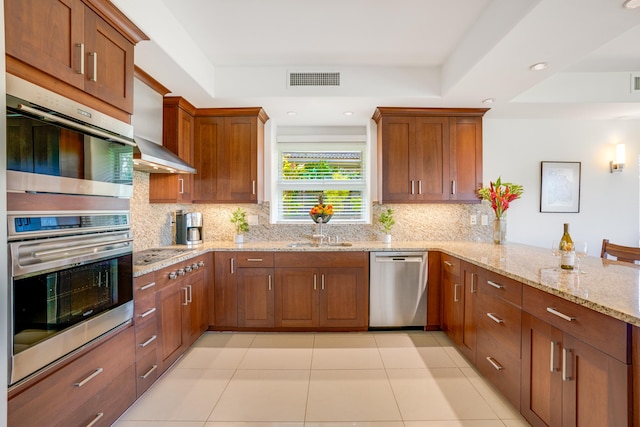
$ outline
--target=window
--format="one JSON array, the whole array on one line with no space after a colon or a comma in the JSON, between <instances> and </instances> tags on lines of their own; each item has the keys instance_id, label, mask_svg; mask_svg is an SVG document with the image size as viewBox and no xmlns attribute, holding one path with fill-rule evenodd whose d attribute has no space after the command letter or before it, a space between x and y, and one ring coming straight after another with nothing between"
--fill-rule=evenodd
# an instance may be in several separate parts
<instances>
[{"instance_id":1,"label":"window","mask_svg":"<svg viewBox=\"0 0 640 427\"><path fill-rule=\"evenodd\" d=\"M278 151L277 210L276 221L280 223L295 222L306 222L310 221L309 212L318 201L318 196L322 194L324 198L324 203L333 205L334 213L331 222L364 223L368 221L369 207L366 173L366 142L346 143L323 142L321 143L278 143ZM318 150L319 145L322 149Z\"/></svg>"}]
</instances>

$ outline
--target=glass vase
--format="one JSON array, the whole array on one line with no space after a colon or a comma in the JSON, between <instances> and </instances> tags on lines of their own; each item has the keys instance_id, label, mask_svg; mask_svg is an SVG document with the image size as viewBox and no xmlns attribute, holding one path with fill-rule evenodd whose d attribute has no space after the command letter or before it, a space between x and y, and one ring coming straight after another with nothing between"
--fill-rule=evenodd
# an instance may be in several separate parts
<instances>
[{"instance_id":1,"label":"glass vase","mask_svg":"<svg viewBox=\"0 0 640 427\"><path fill-rule=\"evenodd\" d=\"M492 239L495 244L504 244L506 241L506 235L507 225L506 218L497 218L499 219L494 219L493 224Z\"/></svg>"}]
</instances>

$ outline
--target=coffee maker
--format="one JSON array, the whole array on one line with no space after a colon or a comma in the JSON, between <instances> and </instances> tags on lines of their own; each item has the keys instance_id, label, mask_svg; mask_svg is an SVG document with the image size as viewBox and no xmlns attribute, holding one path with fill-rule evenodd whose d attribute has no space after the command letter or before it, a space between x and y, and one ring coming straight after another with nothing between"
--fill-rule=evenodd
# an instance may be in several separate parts
<instances>
[{"instance_id":1,"label":"coffee maker","mask_svg":"<svg viewBox=\"0 0 640 427\"><path fill-rule=\"evenodd\" d=\"M202 232L203 224L202 214L198 212L192 212L186 213L179 210L176 214L175 226L176 224L176 244L182 244L191 245L203 243L203 236Z\"/></svg>"}]
</instances>

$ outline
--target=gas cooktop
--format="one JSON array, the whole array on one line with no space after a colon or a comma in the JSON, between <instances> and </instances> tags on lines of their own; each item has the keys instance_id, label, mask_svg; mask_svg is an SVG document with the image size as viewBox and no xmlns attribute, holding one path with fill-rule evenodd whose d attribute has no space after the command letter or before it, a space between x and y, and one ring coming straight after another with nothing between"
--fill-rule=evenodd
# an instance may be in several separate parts
<instances>
[{"instance_id":1,"label":"gas cooktop","mask_svg":"<svg viewBox=\"0 0 640 427\"><path fill-rule=\"evenodd\" d=\"M155 263L196 250L193 248L154 248L133 253L133 265L140 266Z\"/></svg>"}]
</instances>

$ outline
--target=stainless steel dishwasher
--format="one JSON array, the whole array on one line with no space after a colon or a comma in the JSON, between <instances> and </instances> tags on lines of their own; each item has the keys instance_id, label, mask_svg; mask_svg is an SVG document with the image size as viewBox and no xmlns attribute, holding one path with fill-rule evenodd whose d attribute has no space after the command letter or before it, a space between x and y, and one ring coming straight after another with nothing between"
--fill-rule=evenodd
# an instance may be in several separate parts
<instances>
[{"instance_id":1,"label":"stainless steel dishwasher","mask_svg":"<svg viewBox=\"0 0 640 427\"><path fill-rule=\"evenodd\" d=\"M370 293L369 326L373 328L393 328L426 326L427 272L427 252L370 252Z\"/></svg>"}]
</instances>

